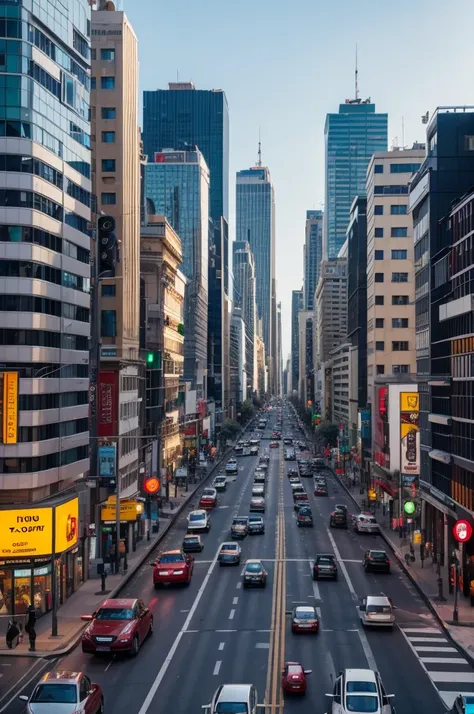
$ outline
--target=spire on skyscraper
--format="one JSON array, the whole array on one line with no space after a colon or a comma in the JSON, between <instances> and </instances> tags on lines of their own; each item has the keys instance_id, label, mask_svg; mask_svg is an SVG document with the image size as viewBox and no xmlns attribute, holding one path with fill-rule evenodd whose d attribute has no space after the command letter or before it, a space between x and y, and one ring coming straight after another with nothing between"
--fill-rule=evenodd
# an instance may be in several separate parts
<instances>
[{"instance_id":1,"label":"spire on skyscraper","mask_svg":"<svg viewBox=\"0 0 474 714\"><path fill-rule=\"evenodd\" d=\"M262 166L262 159L261 144L260 131L260 127L259 130L259 134L258 149L258 153L257 166L260 167Z\"/></svg>"},{"instance_id":2,"label":"spire on skyscraper","mask_svg":"<svg viewBox=\"0 0 474 714\"><path fill-rule=\"evenodd\" d=\"M358 74L358 46L356 42L355 68L355 99L358 100L359 98Z\"/></svg>"}]
</instances>

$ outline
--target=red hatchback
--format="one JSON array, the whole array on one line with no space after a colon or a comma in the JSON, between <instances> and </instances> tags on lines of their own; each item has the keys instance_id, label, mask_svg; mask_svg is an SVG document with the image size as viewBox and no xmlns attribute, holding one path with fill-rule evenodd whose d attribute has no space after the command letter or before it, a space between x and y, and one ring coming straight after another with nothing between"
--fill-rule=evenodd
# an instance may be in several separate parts
<instances>
[{"instance_id":1,"label":"red hatchback","mask_svg":"<svg viewBox=\"0 0 474 714\"><path fill-rule=\"evenodd\" d=\"M205 488L199 502L199 507L208 510L212 510L217 504L217 491L213 488Z\"/></svg>"},{"instance_id":2,"label":"red hatchback","mask_svg":"<svg viewBox=\"0 0 474 714\"><path fill-rule=\"evenodd\" d=\"M155 588L165 584L178 584L189 585L191 581L194 564L194 557L184 553L180 550L173 550L162 553L157 559L156 562L151 564L154 568L153 575L153 581Z\"/></svg>"},{"instance_id":3,"label":"red hatchback","mask_svg":"<svg viewBox=\"0 0 474 714\"><path fill-rule=\"evenodd\" d=\"M297 694L306 694L307 682L306 675L311 674L312 670L305 670L301 664L296 662L286 662L282 673L282 687L284 691Z\"/></svg>"},{"instance_id":4,"label":"red hatchback","mask_svg":"<svg viewBox=\"0 0 474 714\"><path fill-rule=\"evenodd\" d=\"M135 656L148 635L153 634L153 616L149 608L145 606L142 600L136 599L108 599L101 606L99 610L90 615L83 615L80 619L91 622L82 635L82 652L87 653L110 653L127 652Z\"/></svg>"}]
</instances>

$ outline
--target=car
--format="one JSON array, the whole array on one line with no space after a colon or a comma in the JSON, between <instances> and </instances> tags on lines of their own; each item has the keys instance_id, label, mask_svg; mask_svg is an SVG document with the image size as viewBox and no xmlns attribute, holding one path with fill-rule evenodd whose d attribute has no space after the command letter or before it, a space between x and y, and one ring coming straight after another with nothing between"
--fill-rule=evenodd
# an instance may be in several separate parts
<instances>
[{"instance_id":1,"label":"car","mask_svg":"<svg viewBox=\"0 0 474 714\"><path fill-rule=\"evenodd\" d=\"M328 488L326 484L318 483L316 483L314 487L314 495L317 496L328 496Z\"/></svg>"},{"instance_id":2,"label":"car","mask_svg":"<svg viewBox=\"0 0 474 714\"><path fill-rule=\"evenodd\" d=\"M446 714L472 714L474 711L474 695L467 695L459 694L455 699L452 706Z\"/></svg>"},{"instance_id":3,"label":"car","mask_svg":"<svg viewBox=\"0 0 474 714\"><path fill-rule=\"evenodd\" d=\"M250 455L253 456L257 456L259 452L259 446L257 445L255 446L251 446L250 449Z\"/></svg>"},{"instance_id":4,"label":"car","mask_svg":"<svg viewBox=\"0 0 474 714\"><path fill-rule=\"evenodd\" d=\"M335 510L345 512L347 515L348 511L348 508L346 504L335 504Z\"/></svg>"},{"instance_id":5,"label":"car","mask_svg":"<svg viewBox=\"0 0 474 714\"><path fill-rule=\"evenodd\" d=\"M261 455L259 459L260 464L261 466L262 462L266 462L268 464L270 460L270 457L268 453L263 453L265 454Z\"/></svg>"},{"instance_id":6,"label":"car","mask_svg":"<svg viewBox=\"0 0 474 714\"><path fill-rule=\"evenodd\" d=\"M294 449L285 449L284 458L285 461L295 461L296 459L296 455Z\"/></svg>"},{"instance_id":7,"label":"car","mask_svg":"<svg viewBox=\"0 0 474 714\"><path fill-rule=\"evenodd\" d=\"M365 572L381 572L390 573L391 566L391 562L386 552L382 550L368 550L364 552L364 557L362 562Z\"/></svg>"},{"instance_id":8,"label":"car","mask_svg":"<svg viewBox=\"0 0 474 714\"><path fill-rule=\"evenodd\" d=\"M292 487L296 485L302 485L299 475L293 475L289 477L289 483L290 483Z\"/></svg>"},{"instance_id":9,"label":"car","mask_svg":"<svg viewBox=\"0 0 474 714\"><path fill-rule=\"evenodd\" d=\"M302 505L306 505L309 506L309 500L308 496L306 492L298 492L293 495L294 505L294 510L297 511Z\"/></svg>"},{"instance_id":10,"label":"car","mask_svg":"<svg viewBox=\"0 0 474 714\"><path fill-rule=\"evenodd\" d=\"M259 496L251 497L249 511L252 512L265 512L265 500L263 497Z\"/></svg>"},{"instance_id":11,"label":"car","mask_svg":"<svg viewBox=\"0 0 474 714\"><path fill-rule=\"evenodd\" d=\"M387 695L379 673L369 669L346 669L340 673L335 682L333 693L326 695L332 699L328 714L348 714L352 712L370 712L374 714L394 714L394 710L390 702L394 695Z\"/></svg>"},{"instance_id":12,"label":"car","mask_svg":"<svg viewBox=\"0 0 474 714\"><path fill-rule=\"evenodd\" d=\"M265 534L265 526L263 518L260 515L250 514L248 518L248 530L250 535L255 534Z\"/></svg>"},{"instance_id":13,"label":"car","mask_svg":"<svg viewBox=\"0 0 474 714\"><path fill-rule=\"evenodd\" d=\"M234 542L226 542L221 545L218 556L218 560L221 566L228 564L240 564L241 554L241 548L239 544Z\"/></svg>"},{"instance_id":14,"label":"car","mask_svg":"<svg viewBox=\"0 0 474 714\"><path fill-rule=\"evenodd\" d=\"M231 527L231 537L236 539L241 538L245 538L248 534L248 517L242 517L238 516L233 519Z\"/></svg>"},{"instance_id":15,"label":"car","mask_svg":"<svg viewBox=\"0 0 474 714\"><path fill-rule=\"evenodd\" d=\"M42 714L46 711L55 712L59 714L74 714L78 712L82 714L102 714L104 710L104 697L102 689L99 684L91 682L90 678L83 672L74 672L62 670L54 670L44 674L34 688L31 696L20 695L19 699L27 703L26 710L28 714Z\"/></svg>"},{"instance_id":16,"label":"car","mask_svg":"<svg viewBox=\"0 0 474 714\"><path fill-rule=\"evenodd\" d=\"M303 485L300 480L296 481L295 479L290 479L290 482L293 496L298 493L305 493L305 489Z\"/></svg>"},{"instance_id":17,"label":"car","mask_svg":"<svg viewBox=\"0 0 474 714\"><path fill-rule=\"evenodd\" d=\"M207 510L211 510L216 507L218 502L216 488L208 487L204 489L199 502L199 507Z\"/></svg>"},{"instance_id":18,"label":"car","mask_svg":"<svg viewBox=\"0 0 474 714\"><path fill-rule=\"evenodd\" d=\"M296 606L292 612L292 621L291 625L293 633L302 632L312 632L317 633L319 630L319 622L315 607L313 606Z\"/></svg>"},{"instance_id":19,"label":"car","mask_svg":"<svg viewBox=\"0 0 474 714\"><path fill-rule=\"evenodd\" d=\"M92 615L82 615L81 620L90 622L82 634L81 642L83 653L113 653L125 652L136 655L141 645L149 635L153 634L153 616L149 608L139 599L118 598L120 599L106 599Z\"/></svg>"},{"instance_id":20,"label":"car","mask_svg":"<svg viewBox=\"0 0 474 714\"><path fill-rule=\"evenodd\" d=\"M187 518L187 528L188 532L199 532L204 531L209 532L211 526L210 517L206 509L199 509L190 512Z\"/></svg>"},{"instance_id":21,"label":"car","mask_svg":"<svg viewBox=\"0 0 474 714\"><path fill-rule=\"evenodd\" d=\"M232 458L226 464L225 468L225 472L233 474L238 472L238 467L236 459Z\"/></svg>"},{"instance_id":22,"label":"car","mask_svg":"<svg viewBox=\"0 0 474 714\"><path fill-rule=\"evenodd\" d=\"M266 460L262 461L260 460L257 469L258 467L258 470L266 472L268 471L269 465L267 461Z\"/></svg>"},{"instance_id":23,"label":"car","mask_svg":"<svg viewBox=\"0 0 474 714\"><path fill-rule=\"evenodd\" d=\"M306 694L307 684L306 676L311 674L312 670L305 670L301 664L296 662L286 662L282 671L282 687L285 692L299 694Z\"/></svg>"},{"instance_id":24,"label":"car","mask_svg":"<svg viewBox=\"0 0 474 714\"><path fill-rule=\"evenodd\" d=\"M253 446L259 446L260 444L260 439L256 437L250 439L250 445Z\"/></svg>"},{"instance_id":25,"label":"car","mask_svg":"<svg viewBox=\"0 0 474 714\"><path fill-rule=\"evenodd\" d=\"M314 458L311 463L312 467L315 471L321 471L326 469L326 464L324 459L322 458Z\"/></svg>"},{"instance_id":26,"label":"car","mask_svg":"<svg viewBox=\"0 0 474 714\"><path fill-rule=\"evenodd\" d=\"M278 431L274 431L271 436L272 439L280 440L281 438L281 433Z\"/></svg>"},{"instance_id":27,"label":"car","mask_svg":"<svg viewBox=\"0 0 474 714\"><path fill-rule=\"evenodd\" d=\"M195 534L191 534L184 537L182 545L182 549L184 553L195 552L201 552L205 549L200 536Z\"/></svg>"},{"instance_id":28,"label":"car","mask_svg":"<svg viewBox=\"0 0 474 714\"><path fill-rule=\"evenodd\" d=\"M234 449L234 453L237 455L241 455L243 452L243 443L239 443L235 445Z\"/></svg>"},{"instance_id":29,"label":"car","mask_svg":"<svg viewBox=\"0 0 474 714\"><path fill-rule=\"evenodd\" d=\"M364 627L386 627L393 630L395 619L392 602L390 598L384 595L370 596L363 598L359 607L359 615L361 622Z\"/></svg>"},{"instance_id":30,"label":"car","mask_svg":"<svg viewBox=\"0 0 474 714\"><path fill-rule=\"evenodd\" d=\"M256 586L265 587L266 585L267 573L261 561L257 559L250 559L246 562L243 574L243 587L246 588Z\"/></svg>"},{"instance_id":31,"label":"car","mask_svg":"<svg viewBox=\"0 0 474 714\"><path fill-rule=\"evenodd\" d=\"M284 445L289 445L290 447L293 443L293 439L290 437L285 437L283 440Z\"/></svg>"},{"instance_id":32,"label":"car","mask_svg":"<svg viewBox=\"0 0 474 714\"><path fill-rule=\"evenodd\" d=\"M292 477L293 476L299 477L299 473L297 468L293 467L289 467L287 473L288 478Z\"/></svg>"},{"instance_id":33,"label":"car","mask_svg":"<svg viewBox=\"0 0 474 714\"><path fill-rule=\"evenodd\" d=\"M191 555L187 555L181 550L172 550L163 552L159 555L155 562L151 564L154 568L153 575L153 582L155 589L166 584L176 584L189 585L191 581L194 567L194 557Z\"/></svg>"},{"instance_id":34,"label":"car","mask_svg":"<svg viewBox=\"0 0 474 714\"><path fill-rule=\"evenodd\" d=\"M298 510L296 515L297 523L297 527L313 527L313 517L311 509L307 506L301 506Z\"/></svg>"},{"instance_id":35,"label":"car","mask_svg":"<svg viewBox=\"0 0 474 714\"><path fill-rule=\"evenodd\" d=\"M309 463L308 459L304 458L299 458L297 462L298 464L298 466L308 466L309 464Z\"/></svg>"},{"instance_id":36,"label":"car","mask_svg":"<svg viewBox=\"0 0 474 714\"><path fill-rule=\"evenodd\" d=\"M265 493L265 489L264 485L258 484L252 486L252 497L264 497Z\"/></svg>"},{"instance_id":37,"label":"car","mask_svg":"<svg viewBox=\"0 0 474 714\"><path fill-rule=\"evenodd\" d=\"M280 442L272 440L274 441L271 441L269 446L271 449L278 448L279 448L279 443Z\"/></svg>"},{"instance_id":38,"label":"car","mask_svg":"<svg viewBox=\"0 0 474 714\"><path fill-rule=\"evenodd\" d=\"M215 488L217 492L221 491L225 491L227 487L227 479L225 475L217 475L219 476L215 477L212 483L213 488Z\"/></svg>"},{"instance_id":39,"label":"car","mask_svg":"<svg viewBox=\"0 0 474 714\"><path fill-rule=\"evenodd\" d=\"M329 521L330 528L341 528L348 529L348 522L347 511L336 510L332 511L330 517L330 523Z\"/></svg>"},{"instance_id":40,"label":"car","mask_svg":"<svg viewBox=\"0 0 474 714\"><path fill-rule=\"evenodd\" d=\"M257 484L265 484L266 480L266 475L265 471L261 471L257 469L254 473L254 483Z\"/></svg>"},{"instance_id":41,"label":"car","mask_svg":"<svg viewBox=\"0 0 474 714\"><path fill-rule=\"evenodd\" d=\"M354 528L357 533L379 533L379 528L378 523L373 515L365 514L357 514L354 519Z\"/></svg>"},{"instance_id":42,"label":"car","mask_svg":"<svg viewBox=\"0 0 474 714\"><path fill-rule=\"evenodd\" d=\"M331 578L337 581L338 577L338 571L336 557L332 554L318 554L315 559L312 570L312 574L313 580L318 580L324 578Z\"/></svg>"},{"instance_id":43,"label":"car","mask_svg":"<svg viewBox=\"0 0 474 714\"><path fill-rule=\"evenodd\" d=\"M219 714L222 712L242 712L246 714L256 714L259 710L257 690L253 684L224 684L219 686L214 694L210 704L201 707L210 714Z\"/></svg>"},{"instance_id":44,"label":"car","mask_svg":"<svg viewBox=\"0 0 474 714\"><path fill-rule=\"evenodd\" d=\"M307 465L305 466L300 466L299 469L300 476L303 477L307 478L312 476L312 471L311 466Z\"/></svg>"}]
</instances>

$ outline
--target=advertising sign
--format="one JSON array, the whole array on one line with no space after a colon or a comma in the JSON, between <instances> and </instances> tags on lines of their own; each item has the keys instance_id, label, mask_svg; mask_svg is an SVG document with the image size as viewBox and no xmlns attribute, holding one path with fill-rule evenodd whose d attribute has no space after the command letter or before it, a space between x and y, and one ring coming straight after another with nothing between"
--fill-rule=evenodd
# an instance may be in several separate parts
<instances>
[{"instance_id":1,"label":"advertising sign","mask_svg":"<svg viewBox=\"0 0 474 714\"><path fill-rule=\"evenodd\" d=\"M75 546L78 540L79 518L79 499L76 497L66 502L55 507L55 553L61 553Z\"/></svg>"},{"instance_id":2,"label":"advertising sign","mask_svg":"<svg viewBox=\"0 0 474 714\"><path fill-rule=\"evenodd\" d=\"M103 437L112 437L118 434L117 420L118 402L118 371L100 371L98 385L98 436Z\"/></svg>"},{"instance_id":3,"label":"advertising sign","mask_svg":"<svg viewBox=\"0 0 474 714\"><path fill-rule=\"evenodd\" d=\"M420 462L420 446L419 429L418 425L419 421L419 394L415 392L402 392L400 395L400 427L401 449L401 458L400 469L403 481L403 475L419 476Z\"/></svg>"},{"instance_id":4,"label":"advertising sign","mask_svg":"<svg viewBox=\"0 0 474 714\"><path fill-rule=\"evenodd\" d=\"M102 445L98 447L99 477L115 479L116 451L116 444L111 445Z\"/></svg>"},{"instance_id":5,"label":"advertising sign","mask_svg":"<svg viewBox=\"0 0 474 714\"><path fill-rule=\"evenodd\" d=\"M120 503L120 521L134 521L143 513L144 507L142 502L134 500L122 500ZM111 521L115 522L116 516L116 505L115 500L109 498L106 505L101 508L101 521Z\"/></svg>"},{"instance_id":6,"label":"advertising sign","mask_svg":"<svg viewBox=\"0 0 474 714\"><path fill-rule=\"evenodd\" d=\"M465 520L457 520L453 527L453 534L455 539L459 542L465 542L469 541L472 535L473 531L471 524Z\"/></svg>"},{"instance_id":7,"label":"advertising sign","mask_svg":"<svg viewBox=\"0 0 474 714\"><path fill-rule=\"evenodd\" d=\"M53 510L50 506L42 508L24 508L0 510L0 557L13 558L23 557L29 558L52 554Z\"/></svg>"},{"instance_id":8,"label":"advertising sign","mask_svg":"<svg viewBox=\"0 0 474 714\"><path fill-rule=\"evenodd\" d=\"M18 372L3 372L2 414L2 422L3 444L16 444L18 440Z\"/></svg>"}]
</instances>

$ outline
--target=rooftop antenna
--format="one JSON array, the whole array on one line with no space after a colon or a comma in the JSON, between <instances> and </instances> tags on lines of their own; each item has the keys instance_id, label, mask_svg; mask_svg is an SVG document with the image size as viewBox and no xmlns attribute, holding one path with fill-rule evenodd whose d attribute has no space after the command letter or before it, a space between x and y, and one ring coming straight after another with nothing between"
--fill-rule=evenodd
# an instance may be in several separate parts
<instances>
[{"instance_id":1,"label":"rooftop antenna","mask_svg":"<svg viewBox=\"0 0 474 714\"><path fill-rule=\"evenodd\" d=\"M258 151L258 156L257 165L258 167L262 167L262 160L261 143L260 130L260 126L259 128L259 132Z\"/></svg>"},{"instance_id":2,"label":"rooftop antenna","mask_svg":"<svg viewBox=\"0 0 474 714\"><path fill-rule=\"evenodd\" d=\"M358 100L359 98L358 74L358 46L356 43L355 67L355 99Z\"/></svg>"},{"instance_id":3,"label":"rooftop antenna","mask_svg":"<svg viewBox=\"0 0 474 714\"><path fill-rule=\"evenodd\" d=\"M404 122L404 118L402 115L402 148L405 148L405 137Z\"/></svg>"}]
</instances>

